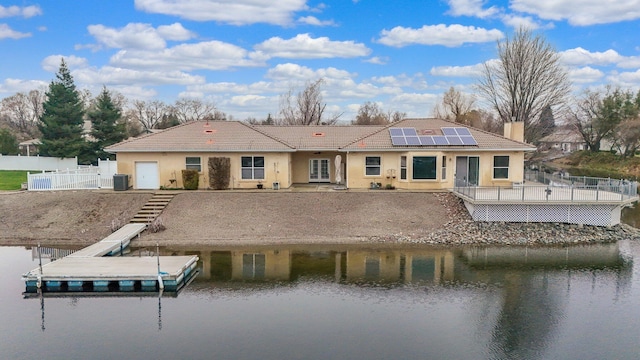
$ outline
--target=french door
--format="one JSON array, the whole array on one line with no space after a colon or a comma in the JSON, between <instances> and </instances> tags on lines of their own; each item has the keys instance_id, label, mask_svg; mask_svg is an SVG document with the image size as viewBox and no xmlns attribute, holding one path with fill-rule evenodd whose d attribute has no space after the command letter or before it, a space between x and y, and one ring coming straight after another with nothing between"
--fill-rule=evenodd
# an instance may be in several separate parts
<instances>
[{"instance_id":1,"label":"french door","mask_svg":"<svg viewBox=\"0 0 640 360\"><path fill-rule=\"evenodd\" d=\"M330 165L329 159L310 159L309 166L309 182L330 182L330 176L329 163Z\"/></svg>"}]
</instances>

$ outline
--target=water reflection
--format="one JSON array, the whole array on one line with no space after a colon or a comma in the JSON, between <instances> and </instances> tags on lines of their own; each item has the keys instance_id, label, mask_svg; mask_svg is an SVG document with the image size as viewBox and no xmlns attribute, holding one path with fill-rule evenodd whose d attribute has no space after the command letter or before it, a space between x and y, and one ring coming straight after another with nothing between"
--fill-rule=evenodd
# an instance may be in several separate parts
<instances>
[{"instance_id":1,"label":"water reflection","mask_svg":"<svg viewBox=\"0 0 640 360\"><path fill-rule=\"evenodd\" d=\"M617 272L630 271L630 260L623 257L617 243L552 247L524 247L474 246L459 248L447 248L407 246L304 246L260 246L252 247L183 249L170 247L160 248L160 255L198 255L200 259L198 282L210 282L218 284L242 282L248 285L267 282L295 282L305 278L341 283L368 283L389 284L438 285L450 283L507 283L513 275L540 274L529 270L607 269ZM148 252L147 248L133 248L130 256ZM621 272L618 277L624 278Z\"/></svg>"},{"instance_id":2,"label":"water reflection","mask_svg":"<svg viewBox=\"0 0 640 360\"><path fill-rule=\"evenodd\" d=\"M79 298L71 310L65 299L41 297L42 323L35 319L37 300L22 300L4 315L13 323L27 323L19 333L0 325L1 335L15 340L35 338L56 350L54 342L64 343L66 333L106 352L110 358L165 358L172 357L209 358L215 353L217 358L260 358L264 359L297 358L452 358L460 359L632 358L638 351L636 324L640 321L638 287L631 255L640 257L640 245L624 242L631 250L618 243L559 247L487 247L439 248L419 246L349 246L345 245L161 248L160 255L196 255L200 257L198 278L174 298ZM100 328L121 345L107 347L101 337L92 338L87 335ZM132 248L128 256L154 255L155 248ZM70 347L56 352L59 358L81 357ZM39 337L29 330L41 326L44 332L45 301L47 312L46 336ZM25 341L20 349L34 355L33 346ZM146 343L142 354L139 340ZM606 337L615 338L614 347Z\"/></svg>"}]
</instances>

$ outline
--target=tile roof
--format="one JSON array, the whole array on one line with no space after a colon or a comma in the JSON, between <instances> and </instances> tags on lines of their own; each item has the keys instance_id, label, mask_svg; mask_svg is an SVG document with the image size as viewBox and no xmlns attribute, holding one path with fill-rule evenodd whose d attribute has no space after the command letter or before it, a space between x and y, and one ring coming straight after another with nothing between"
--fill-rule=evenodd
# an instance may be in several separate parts
<instances>
[{"instance_id":1,"label":"tile roof","mask_svg":"<svg viewBox=\"0 0 640 360\"><path fill-rule=\"evenodd\" d=\"M292 126L250 125L235 121L190 122L159 132L132 139L107 147L106 151L113 152L239 152L247 151L256 152L288 152L300 150L312 151L317 150L340 150L359 151L425 149L470 150L502 150L531 151L535 150L535 146L511 140L495 134L468 127L478 144L477 146L421 146L417 147L392 145L388 128L393 127L411 127L420 132L427 131L435 135L441 134L441 127L461 127L461 124L439 119L406 119L386 126Z\"/></svg>"},{"instance_id":2,"label":"tile roof","mask_svg":"<svg viewBox=\"0 0 640 360\"><path fill-rule=\"evenodd\" d=\"M256 130L247 124L235 121L196 121L176 126L165 130L129 140L107 147L106 152L195 152L276 151L280 152L295 151L292 147L267 135Z\"/></svg>"}]
</instances>

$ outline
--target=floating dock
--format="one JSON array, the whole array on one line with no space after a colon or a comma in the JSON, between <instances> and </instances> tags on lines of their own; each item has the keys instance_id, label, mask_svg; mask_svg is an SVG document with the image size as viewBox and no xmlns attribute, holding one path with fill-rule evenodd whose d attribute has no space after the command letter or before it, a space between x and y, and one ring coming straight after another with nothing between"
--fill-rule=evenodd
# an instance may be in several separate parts
<instances>
[{"instance_id":1,"label":"floating dock","mask_svg":"<svg viewBox=\"0 0 640 360\"><path fill-rule=\"evenodd\" d=\"M107 256L121 253L129 244L131 239L137 236L147 227L143 224L128 224L101 241L71 254L61 259L43 265L27 273L22 276L26 286L26 293L47 292L69 293L86 292L155 292L160 290L177 292L193 278L197 272L197 266L198 256L117 257Z\"/></svg>"}]
</instances>

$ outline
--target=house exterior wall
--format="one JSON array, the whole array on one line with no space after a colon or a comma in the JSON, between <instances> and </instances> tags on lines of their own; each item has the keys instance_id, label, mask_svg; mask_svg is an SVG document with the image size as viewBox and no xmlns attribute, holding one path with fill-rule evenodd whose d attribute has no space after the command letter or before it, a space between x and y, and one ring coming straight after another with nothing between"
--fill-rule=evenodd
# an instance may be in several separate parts
<instances>
[{"instance_id":1,"label":"house exterior wall","mask_svg":"<svg viewBox=\"0 0 640 360\"><path fill-rule=\"evenodd\" d=\"M435 151L433 152L367 152L349 153L347 157L347 179L349 188L369 188L372 182L380 183L383 188L389 184L397 189L416 190L433 190L450 189L454 187L457 156L479 156L479 165L480 171L479 186L510 186L514 183L521 183L524 178L524 152L506 152L502 153L492 152L449 152ZM413 159L416 156L436 157L436 179L422 180L412 179L413 169ZM493 173L494 155L509 156L509 175L507 179L493 179ZM366 157L377 157L381 157L380 174L369 176L365 174L366 162ZM401 179L401 156L407 156L406 167L407 179ZM443 160L447 162L443 167Z\"/></svg>"},{"instance_id":2,"label":"house exterior wall","mask_svg":"<svg viewBox=\"0 0 640 360\"><path fill-rule=\"evenodd\" d=\"M201 168L199 182L199 189L205 189L209 188L208 158L213 157L230 157L231 169L230 189L255 189L258 183L262 183L265 188L270 188L274 182L280 182L280 187L285 188L291 186L291 177L289 172L290 154L286 153L201 153L197 152L171 153L118 153L118 174L129 174L131 185L136 186L135 162L157 162L158 166L160 187L179 188L185 187L182 181L182 170L186 169L186 157L200 157ZM243 180L241 176L241 156L264 156L265 164L265 180ZM175 178L175 182L170 181Z\"/></svg>"},{"instance_id":3,"label":"house exterior wall","mask_svg":"<svg viewBox=\"0 0 640 360\"><path fill-rule=\"evenodd\" d=\"M309 169L310 165L309 163L311 159L327 159L329 162L329 181L334 184L335 180L335 159L337 155L342 154L338 152L326 151L322 151L318 152L297 152L292 155L291 169L292 177L292 183L309 183ZM344 155L341 160L344 164Z\"/></svg>"}]
</instances>

